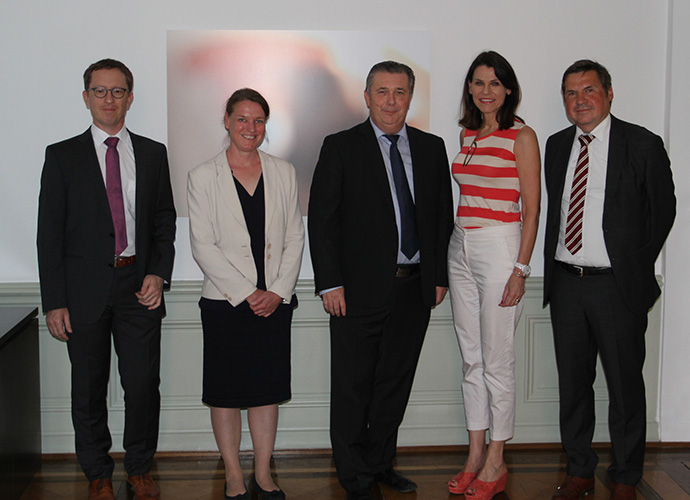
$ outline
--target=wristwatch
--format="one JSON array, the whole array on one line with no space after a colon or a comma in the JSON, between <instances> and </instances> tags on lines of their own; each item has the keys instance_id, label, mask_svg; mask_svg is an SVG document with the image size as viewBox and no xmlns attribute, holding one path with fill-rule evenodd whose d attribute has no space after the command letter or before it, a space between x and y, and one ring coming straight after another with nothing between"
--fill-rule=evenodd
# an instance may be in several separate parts
<instances>
[{"instance_id":1,"label":"wristwatch","mask_svg":"<svg viewBox=\"0 0 690 500\"><path fill-rule=\"evenodd\" d=\"M531 267L528 265L522 264L518 262L515 262L514 267L518 269L522 274L523 275L519 277L528 278L531 274Z\"/></svg>"}]
</instances>

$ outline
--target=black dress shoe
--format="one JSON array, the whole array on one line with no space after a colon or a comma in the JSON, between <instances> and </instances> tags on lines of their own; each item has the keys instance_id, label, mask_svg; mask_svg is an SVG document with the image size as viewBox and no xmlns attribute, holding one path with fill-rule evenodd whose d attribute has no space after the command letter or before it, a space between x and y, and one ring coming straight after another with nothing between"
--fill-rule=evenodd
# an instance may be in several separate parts
<instances>
[{"instance_id":1,"label":"black dress shoe","mask_svg":"<svg viewBox=\"0 0 690 500\"><path fill-rule=\"evenodd\" d=\"M353 491L347 491L347 500L372 500L373 498L369 490L367 489L361 489Z\"/></svg>"},{"instance_id":2,"label":"black dress shoe","mask_svg":"<svg viewBox=\"0 0 690 500\"><path fill-rule=\"evenodd\" d=\"M417 490L417 484L409 479L400 474L391 467L374 475L375 482L382 484L395 491L403 493L411 492Z\"/></svg>"},{"instance_id":3,"label":"black dress shoe","mask_svg":"<svg viewBox=\"0 0 690 500\"><path fill-rule=\"evenodd\" d=\"M224 496L225 500L250 500L250 498L245 486L245 492L242 493L237 495L232 496L228 496L227 493L227 483L225 483L224 486Z\"/></svg>"},{"instance_id":4,"label":"black dress shoe","mask_svg":"<svg viewBox=\"0 0 690 500\"><path fill-rule=\"evenodd\" d=\"M255 492L257 497L261 500L285 500L286 498L285 494L281 489L271 491L267 491L262 489L257 483L255 475L252 475L250 485Z\"/></svg>"}]
</instances>

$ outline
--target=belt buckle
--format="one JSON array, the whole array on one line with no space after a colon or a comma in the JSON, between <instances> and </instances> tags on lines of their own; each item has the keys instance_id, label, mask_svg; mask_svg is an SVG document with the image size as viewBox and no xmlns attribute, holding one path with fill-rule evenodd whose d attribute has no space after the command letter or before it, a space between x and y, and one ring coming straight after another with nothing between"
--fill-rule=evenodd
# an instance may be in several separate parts
<instances>
[{"instance_id":1,"label":"belt buckle","mask_svg":"<svg viewBox=\"0 0 690 500\"><path fill-rule=\"evenodd\" d=\"M574 265L572 266L577 272L578 277L583 277L584 275L584 268L581 266Z\"/></svg>"},{"instance_id":2,"label":"belt buckle","mask_svg":"<svg viewBox=\"0 0 690 500\"><path fill-rule=\"evenodd\" d=\"M114 267L116 268L121 267L125 267L130 265L133 264L133 260L136 256L130 256L124 257L115 255L114 258Z\"/></svg>"}]
</instances>

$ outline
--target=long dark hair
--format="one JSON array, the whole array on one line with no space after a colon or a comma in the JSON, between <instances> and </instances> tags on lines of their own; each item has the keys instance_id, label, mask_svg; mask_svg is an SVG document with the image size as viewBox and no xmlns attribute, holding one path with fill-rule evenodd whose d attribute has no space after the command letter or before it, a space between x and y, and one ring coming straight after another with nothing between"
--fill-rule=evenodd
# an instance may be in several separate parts
<instances>
[{"instance_id":1,"label":"long dark hair","mask_svg":"<svg viewBox=\"0 0 690 500\"><path fill-rule=\"evenodd\" d=\"M497 119L500 130L505 130L513 126L516 121L524 122L516 113L521 99L521 90L513 68L506 59L495 51L486 51L479 54L472 63L464 81L461 108L461 118L457 124L472 131L480 128L483 122L482 114L475 104L469 90L469 85L472 81L475 70L480 66L486 66L493 69L497 78L506 89L511 90L510 94L506 94L504 103L497 113Z\"/></svg>"}]
</instances>

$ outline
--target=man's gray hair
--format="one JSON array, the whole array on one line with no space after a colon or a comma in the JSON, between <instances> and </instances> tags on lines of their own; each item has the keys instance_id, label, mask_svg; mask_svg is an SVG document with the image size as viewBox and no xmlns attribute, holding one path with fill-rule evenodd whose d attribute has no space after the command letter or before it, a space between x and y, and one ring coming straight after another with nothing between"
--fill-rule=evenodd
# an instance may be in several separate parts
<instances>
[{"instance_id":1,"label":"man's gray hair","mask_svg":"<svg viewBox=\"0 0 690 500\"><path fill-rule=\"evenodd\" d=\"M375 74L383 72L397 74L406 74L408 78L409 95L413 94L415 82L415 76L413 70L405 64L388 60L390 61L385 61L375 64L371 69L366 80L366 91L369 95Z\"/></svg>"}]
</instances>

